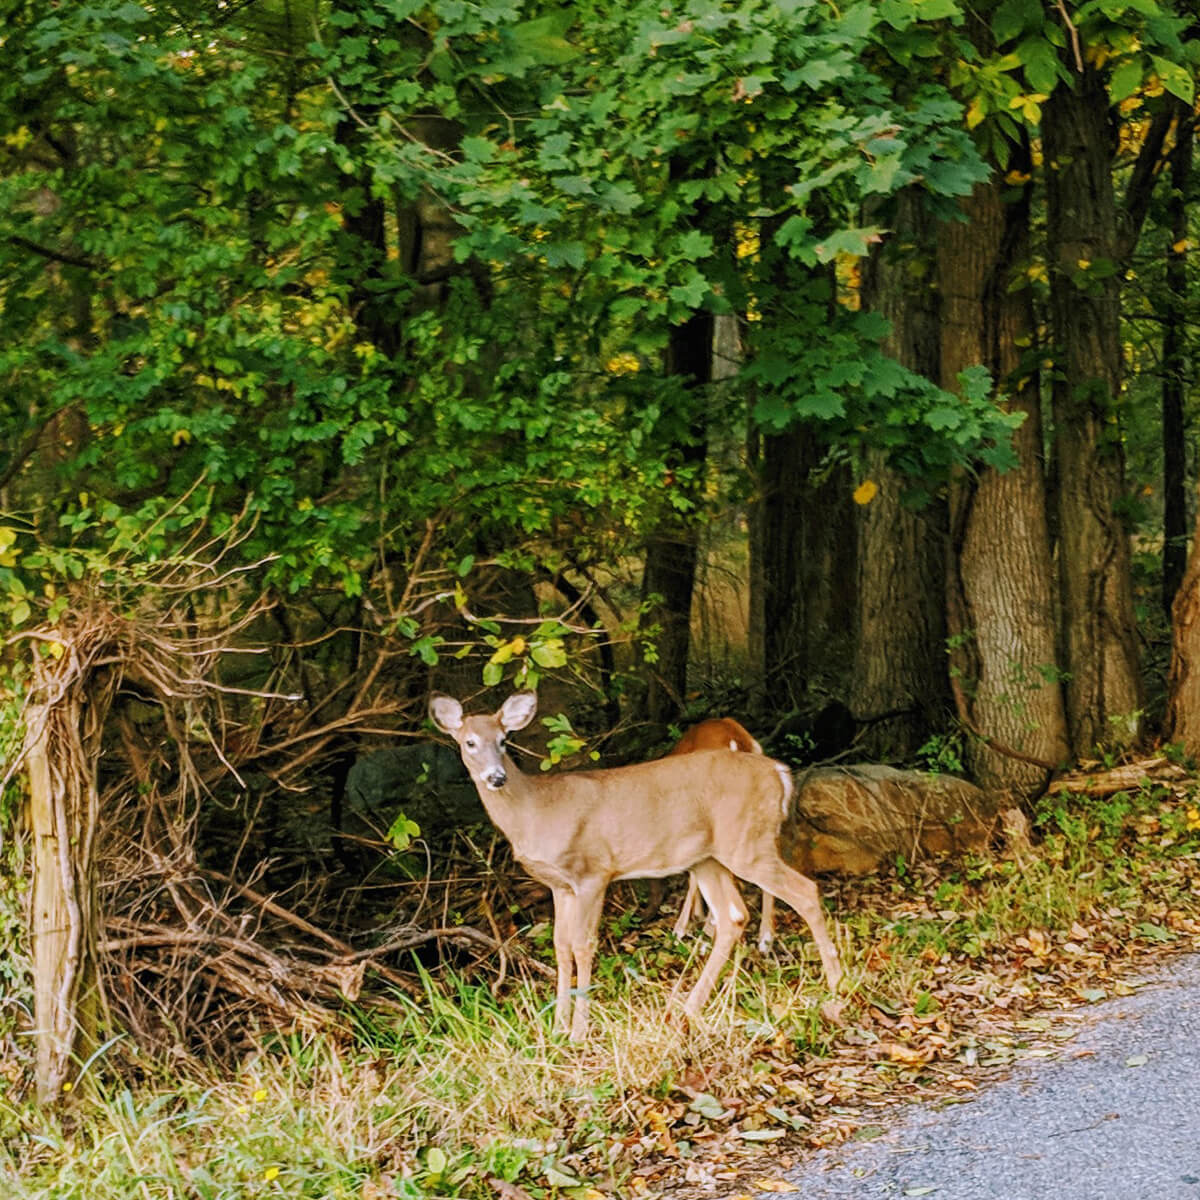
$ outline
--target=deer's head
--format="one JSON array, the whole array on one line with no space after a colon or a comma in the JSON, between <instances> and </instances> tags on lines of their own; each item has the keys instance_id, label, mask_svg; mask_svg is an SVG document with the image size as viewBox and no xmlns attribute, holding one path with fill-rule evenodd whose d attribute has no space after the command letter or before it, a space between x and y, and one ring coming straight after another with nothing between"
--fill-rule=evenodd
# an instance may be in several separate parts
<instances>
[{"instance_id":1,"label":"deer's head","mask_svg":"<svg viewBox=\"0 0 1200 1200\"><path fill-rule=\"evenodd\" d=\"M477 786L485 786L490 790L499 790L506 785L510 762L504 749L507 733L526 727L535 716L537 704L536 694L527 690L512 694L494 714L465 716L460 702L446 695L436 693L430 698L429 713L434 724L457 741L463 762Z\"/></svg>"}]
</instances>

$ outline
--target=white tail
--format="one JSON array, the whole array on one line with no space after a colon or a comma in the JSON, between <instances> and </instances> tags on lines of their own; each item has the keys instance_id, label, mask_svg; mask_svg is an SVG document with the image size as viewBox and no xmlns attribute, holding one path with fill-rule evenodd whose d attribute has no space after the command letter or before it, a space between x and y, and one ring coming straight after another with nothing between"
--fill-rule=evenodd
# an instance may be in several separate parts
<instances>
[{"instance_id":1,"label":"white tail","mask_svg":"<svg viewBox=\"0 0 1200 1200\"><path fill-rule=\"evenodd\" d=\"M723 717L703 720L687 730L668 756L686 754L704 750L725 749L762 755L762 747L740 723L732 718ZM674 927L674 935L679 938L685 937L691 918L700 915L699 888L694 874L690 874L688 890ZM758 943L758 950L765 955L774 941L774 896L763 890Z\"/></svg>"},{"instance_id":2,"label":"white tail","mask_svg":"<svg viewBox=\"0 0 1200 1200\"><path fill-rule=\"evenodd\" d=\"M429 712L436 726L454 738L489 816L511 842L516 856L533 876L551 888L554 902L554 942L557 965L556 1027L566 1030L573 973L576 983L571 1038L582 1039L588 1024L588 993L603 901L608 885L616 879L664 876L691 870L710 908L716 928L712 952L684 1007L689 1016L701 1011L730 953L741 937L748 914L733 876L741 877L789 903L806 920L814 936L830 990L835 994L842 974L836 950L825 926L817 886L782 861L776 844L793 783L787 767L763 756L719 750L676 756L634 766L536 776L522 775L505 752L505 734L528 726L536 711L536 695L517 691L494 714L466 717L458 700L435 694Z\"/></svg>"}]
</instances>

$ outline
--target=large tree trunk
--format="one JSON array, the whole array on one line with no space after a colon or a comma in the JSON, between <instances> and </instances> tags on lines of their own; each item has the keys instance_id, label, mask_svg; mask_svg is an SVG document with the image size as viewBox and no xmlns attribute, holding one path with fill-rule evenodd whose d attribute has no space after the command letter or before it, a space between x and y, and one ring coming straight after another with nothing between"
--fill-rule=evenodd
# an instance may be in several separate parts
<instances>
[{"instance_id":1,"label":"large tree trunk","mask_svg":"<svg viewBox=\"0 0 1200 1200\"><path fill-rule=\"evenodd\" d=\"M903 481L885 466L881 453L871 456L867 473L879 490L859 512L856 638L850 706L859 720L874 720L867 753L908 756L919 748L933 730L941 726L949 701L945 653L944 570L946 529L944 504L932 503L917 512L901 504ZM904 365L935 381L939 378L939 299L933 284L935 272L932 222L924 209L921 196L911 189L898 197L892 238L868 263L863 282L863 303L888 317L892 327L885 349Z\"/></svg>"},{"instance_id":2,"label":"large tree trunk","mask_svg":"<svg viewBox=\"0 0 1200 1200\"><path fill-rule=\"evenodd\" d=\"M1173 640L1168 682L1168 703L1164 732L1168 740L1182 744L1186 753L1193 758L1200 758L1200 538L1194 537L1185 573L1173 602Z\"/></svg>"},{"instance_id":3,"label":"large tree trunk","mask_svg":"<svg viewBox=\"0 0 1200 1200\"><path fill-rule=\"evenodd\" d=\"M1164 491L1168 484L1182 488L1183 400L1186 345L1182 323L1181 301L1186 297L1186 247L1179 245L1187 235L1186 204L1196 123L1181 105L1180 119L1172 162L1172 246L1168 253L1168 304L1163 343L1164 371L1163 401L1164 413L1164 452L1168 446L1168 408L1172 420L1178 422L1179 459L1173 463L1168 458L1165 471L1178 472L1178 486L1172 478L1164 478ZM1168 683L1168 704L1164 732L1170 740L1181 743L1189 756L1200 757L1200 539L1194 536L1185 571L1173 594L1172 609L1173 644ZM1165 495L1168 518L1174 508L1173 523L1165 526L1168 548L1172 543L1174 527L1183 524L1183 504ZM1164 551L1164 600L1169 589L1169 571L1166 547Z\"/></svg>"},{"instance_id":4,"label":"large tree trunk","mask_svg":"<svg viewBox=\"0 0 1200 1200\"><path fill-rule=\"evenodd\" d=\"M1186 334L1187 284L1188 193L1191 180L1195 123L1189 107L1179 103L1175 143L1171 158L1171 188L1168 202L1170 243L1166 252L1166 292L1163 319L1162 356L1163 367L1162 414L1164 533L1162 591L1163 606L1168 616L1184 574L1187 552L1186 542L1185 435L1184 405L1188 359L1188 339Z\"/></svg>"},{"instance_id":5,"label":"large tree trunk","mask_svg":"<svg viewBox=\"0 0 1200 1200\"><path fill-rule=\"evenodd\" d=\"M987 366L1007 399L1008 410L1026 414L1013 439L1021 465L1003 474L986 468L976 476L959 475L951 487L951 540L947 598L959 714L982 737L968 744L968 761L973 775L982 786L1031 796L1043 790L1051 768L1068 758L1065 711L1056 663L1056 630L1042 455L1042 431L1036 370L1021 357L1030 354L1036 331L1029 287L1013 287L1015 277L1029 257L1029 189L1006 205L999 181L982 182L961 206L967 222L948 222L939 231L939 281L942 298L942 386L954 391L959 372L977 363Z\"/></svg>"},{"instance_id":6,"label":"large tree trunk","mask_svg":"<svg viewBox=\"0 0 1200 1200\"><path fill-rule=\"evenodd\" d=\"M1088 66L1071 87L1059 86L1045 106L1043 128L1046 173L1055 373L1052 397L1058 467L1059 560L1068 721L1073 753L1088 755L1099 745L1124 746L1136 739L1143 697L1132 593L1130 538L1117 511L1124 492L1124 459L1116 416L1122 383L1117 226L1112 179L1113 144L1106 88L1100 74Z\"/></svg>"}]
</instances>

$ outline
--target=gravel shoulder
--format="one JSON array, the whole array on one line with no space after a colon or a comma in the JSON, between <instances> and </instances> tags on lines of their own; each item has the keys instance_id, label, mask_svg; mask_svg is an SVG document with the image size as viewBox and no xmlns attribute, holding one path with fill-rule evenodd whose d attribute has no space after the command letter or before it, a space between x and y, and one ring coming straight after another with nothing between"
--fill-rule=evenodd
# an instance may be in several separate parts
<instances>
[{"instance_id":1,"label":"gravel shoulder","mask_svg":"<svg viewBox=\"0 0 1200 1200\"><path fill-rule=\"evenodd\" d=\"M987 1085L972 1100L932 1110L927 1106L909 1108L875 1141L845 1144L823 1151L787 1176L807 1199L927 1196L934 1200L1200 1200L1200 955L1172 958L1141 979L1137 993L1056 1019L1077 1031L1055 1059L1025 1060L1003 1080Z\"/></svg>"}]
</instances>

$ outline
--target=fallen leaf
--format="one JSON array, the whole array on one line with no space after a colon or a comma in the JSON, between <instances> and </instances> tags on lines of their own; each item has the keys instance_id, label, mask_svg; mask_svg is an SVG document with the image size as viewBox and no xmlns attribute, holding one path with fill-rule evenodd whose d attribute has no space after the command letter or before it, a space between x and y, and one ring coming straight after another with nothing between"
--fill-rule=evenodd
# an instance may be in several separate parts
<instances>
[{"instance_id":1,"label":"fallen leaf","mask_svg":"<svg viewBox=\"0 0 1200 1200\"><path fill-rule=\"evenodd\" d=\"M532 1200L528 1193L519 1187L497 1177L488 1177L487 1181L490 1187L495 1190L502 1200Z\"/></svg>"},{"instance_id":2,"label":"fallen leaf","mask_svg":"<svg viewBox=\"0 0 1200 1200\"><path fill-rule=\"evenodd\" d=\"M790 1194L799 1190L798 1186L784 1179L759 1178L753 1181L754 1185L759 1191L780 1194Z\"/></svg>"},{"instance_id":3,"label":"fallen leaf","mask_svg":"<svg viewBox=\"0 0 1200 1200\"><path fill-rule=\"evenodd\" d=\"M1125 1061L1125 1066L1130 1068L1144 1066L1148 1061L1148 1056L1144 1054L1136 1054L1128 1057Z\"/></svg>"}]
</instances>

